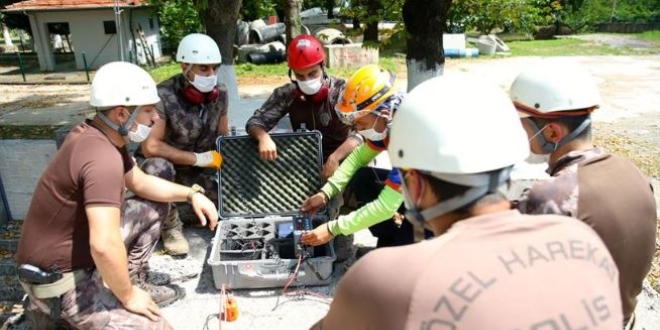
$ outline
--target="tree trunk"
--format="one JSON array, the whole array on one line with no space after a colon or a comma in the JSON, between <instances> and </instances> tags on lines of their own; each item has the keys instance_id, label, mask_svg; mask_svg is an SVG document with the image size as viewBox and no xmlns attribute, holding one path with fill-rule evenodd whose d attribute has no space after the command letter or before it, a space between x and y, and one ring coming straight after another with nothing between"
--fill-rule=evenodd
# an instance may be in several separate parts
<instances>
[{"instance_id":1,"label":"tree trunk","mask_svg":"<svg viewBox=\"0 0 660 330\"><path fill-rule=\"evenodd\" d=\"M324 6L327 11L327 18L329 19L333 19L334 17L334 12L333 10L335 6L335 1L337 0L325 0L324 2Z\"/></svg>"},{"instance_id":2,"label":"tree trunk","mask_svg":"<svg viewBox=\"0 0 660 330\"><path fill-rule=\"evenodd\" d=\"M11 48L13 45L13 41L12 43L11 37L8 30L7 26L2 23L0 23L0 24L2 27L3 39L4 37L5 45L9 48Z\"/></svg>"},{"instance_id":3,"label":"tree trunk","mask_svg":"<svg viewBox=\"0 0 660 330\"><path fill-rule=\"evenodd\" d=\"M379 39L379 33L378 29L379 19L370 19L367 23L363 35L363 40L378 43ZM367 10L367 15L373 18L379 17L382 13L383 7L381 0L369 0L366 2Z\"/></svg>"},{"instance_id":4,"label":"tree trunk","mask_svg":"<svg viewBox=\"0 0 660 330\"><path fill-rule=\"evenodd\" d=\"M408 79L408 91L412 90L415 86L428 79L443 74L443 68L445 60L443 51L442 36L445 25L446 27L447 13L451 4L451 0L406 0L403 7L403 17L405 26L408 33L407 44L407 56L406 56Z\"/></svg>"},{"instance_id":5,"label":"tree trunk","mask_svg":"<svg viewBox=\"0 0 660 330\"><path fill-rule=\"evenodd\" d=\"M352 20L353 29L360 29L361 27L361 25L359 19L355 17L353 17Z\"/></svg>"},{"instance_id":6,"label":"tree trunk","mask_svg":"<svg viewBox=\"0 0 660 330\"><path fill-rule=\"evenodd\" d=\"M301 33L302 26L302 22L300 17L300 13L302 9L302 0L283 0L284 3L285 15L284 14L285 24L286 44L288 45L289 42Z\"/></svg>"},{"instance_id":7,"label":"tree trunk","mask_svg":"<svg viewBox=\"0 0 660 330\"><path fill-rule=\"evenodd\" d=\"M218 73L218 81L225 84L228 90L229 97L230 101L234 100L238 100L238 91L234 65L234 43L239 10L241 6L242 0L208 0L201 14L207 34L216 41L219 47L223 62L221 68Z\"/></svg>"}]
</instances>

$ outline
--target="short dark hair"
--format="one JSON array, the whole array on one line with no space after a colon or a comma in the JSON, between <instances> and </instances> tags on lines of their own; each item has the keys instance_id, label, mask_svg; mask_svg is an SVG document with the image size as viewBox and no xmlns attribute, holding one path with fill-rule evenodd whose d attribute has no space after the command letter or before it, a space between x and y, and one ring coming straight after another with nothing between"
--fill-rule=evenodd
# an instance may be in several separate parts
<instances>
[{"instance_id":1,"label":"short dark hair","mask_svg":"<svg viewBox=\"0 0 660 330\"><path fill-rule=\"evenodd\" d=\"M563 125L571 132L578 128L585 120L590 119L590 113L585 115L577 116L567 116L555 118L548 118L530 117L531 120L540 128L550 123L554 122ZM591 124L589 124L584 130L573 139L588 140L592 138Z\"/></svg>"},{"instance_id":2,"label":"short dark hair","mask_svg":"<svg viewBox=\"0 0 660 330\"><path fill-rule=\"evenodd\" d=\"M445 181L424 173L420 173L429 185L433 193L439 200L444 201L467 192L471 187L456 184ZM463 214L467 216L472 214L475 207L488 205L498 203L507 199L501 192L492 192L494 193L489 193L466 205L452 212Z\"/></svg>"}]
</instances>

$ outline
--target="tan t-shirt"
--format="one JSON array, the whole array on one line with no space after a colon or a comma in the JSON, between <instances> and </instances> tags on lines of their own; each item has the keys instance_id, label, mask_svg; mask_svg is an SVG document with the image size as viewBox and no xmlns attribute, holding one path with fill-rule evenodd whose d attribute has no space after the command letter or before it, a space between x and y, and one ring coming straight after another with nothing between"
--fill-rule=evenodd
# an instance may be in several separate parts
<instances>
[{"instance_id":1,"label":"tan t-shirt","mask_svg":"<svg viewBox=\"0 0 660 330\"><path fill-rule=\"evenodd\" d=\"M593 230L580 221L562 216L550 215L526 216L514 210L479 216L458 222L444 235L429 241L402 247L384 248L371 252L351 268L340 282L329 312L314 328L319 329L437 330L444 329L496 330L597 329L620 329L622 322L621 304L618 289L618 272L609 252Z\"/></svg>"},{"instance_id":2,"label":"tan t-shirt","mask_svg":"<svg viewBox=\"0 0 660 330\"><path fill-rule=\"evenodd\" d=\"M90 253L88 220L85 211L85 206L94 204L120 207L123 202L125 185L124 180L124 173L130 171L135 164L125 148L118 149L102 132L87 123L83 123L72 130L38 182L22 228L17 255L17 264L30 264L49 271L52 267L65 272L93 267L94 263Z\"/></svg>"}]
</instances>

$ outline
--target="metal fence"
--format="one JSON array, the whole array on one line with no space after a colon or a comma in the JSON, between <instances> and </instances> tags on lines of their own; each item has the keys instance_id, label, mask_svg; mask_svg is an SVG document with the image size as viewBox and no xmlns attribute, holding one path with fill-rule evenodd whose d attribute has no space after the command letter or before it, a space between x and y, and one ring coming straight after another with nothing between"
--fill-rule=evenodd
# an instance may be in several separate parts
<instances>
[{"instance_id":1,"label":"metal fence","mask_svg":"<svg viewBox=\"0 0 660 330\"><path fill-rule=\"evenodd\" d=\"M596 32L619 33L638 33L655 30L660 30L660 22L650 23L633 23L618 22L614 23L600 23L596 25Z\"/></svg>"},{"instance_id":2,"label":"metal fence","mask_svg":"<svg viewBox=\"0 0 660 330\"><path fill-rule=\"evenodd\" d=\"M6 226L12 219L10 211L8 202L7 201L1 176L0 177L0 229L2 229L6 227Z\"/></svg>"},{"instance_id":3,"label":"metal fence","mask_svg":"<svg viewBox=\"0 0 660 330\"><path fill-rule=\"evenodd\" d=\"M55 53L55 70L50 72L45 72L41 70L37 54L29 51L25 52L0 53L0 83L85 83L90 81L90 69L78 70L75 64L75 56L73 52L65 53ZM87 55L81 54L86 63Z\"/></svg>"}]
</instances>

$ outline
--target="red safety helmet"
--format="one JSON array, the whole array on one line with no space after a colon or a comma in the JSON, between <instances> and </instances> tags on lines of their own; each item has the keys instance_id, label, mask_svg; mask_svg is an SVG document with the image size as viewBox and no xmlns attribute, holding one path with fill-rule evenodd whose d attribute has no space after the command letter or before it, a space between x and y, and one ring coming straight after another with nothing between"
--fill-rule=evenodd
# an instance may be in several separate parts
<instances>
[{"instance_id":1,"label":"red safety helmet","mask_svg":"<svg viewBox=\"0 0 660 330\"><path fill-rule=\"evenodd\" d=\"M287 52L287 58L289 69L300 70L309 68L322 63L325 61L325 52L321 43L314 36L303 34L294 38L289 44Z\"/></svg>"}]
</instances>

